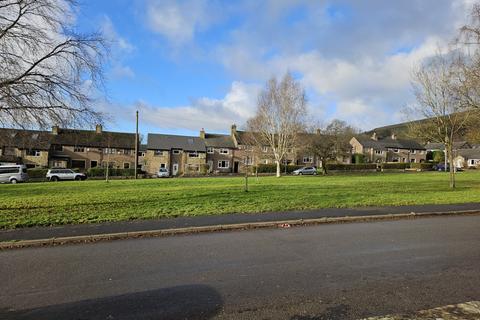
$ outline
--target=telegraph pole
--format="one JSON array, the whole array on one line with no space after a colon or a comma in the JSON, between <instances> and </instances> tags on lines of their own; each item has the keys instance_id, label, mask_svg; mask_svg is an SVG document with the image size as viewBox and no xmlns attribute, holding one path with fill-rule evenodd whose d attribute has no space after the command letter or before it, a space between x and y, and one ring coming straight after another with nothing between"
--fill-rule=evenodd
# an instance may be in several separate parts
<instances>
[{"instance_id":1,"label":"telegraph pole","mask_svg":"<svg viewBox=\"0 0 480 320\"><path fill-rule=\"evenodd\" d=\"M136 124L135 143L135 158L134 175L134 179L137 179L138 162L139 142L138 123L139 116L139 112L137 109L136 114Z\"/></svg>"}]
</instances>

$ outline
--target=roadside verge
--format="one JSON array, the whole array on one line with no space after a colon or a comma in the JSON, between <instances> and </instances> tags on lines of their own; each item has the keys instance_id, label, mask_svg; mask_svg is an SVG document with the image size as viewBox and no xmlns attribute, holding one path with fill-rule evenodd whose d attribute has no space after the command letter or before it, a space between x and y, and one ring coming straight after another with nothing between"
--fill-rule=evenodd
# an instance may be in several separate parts
<instances>
[{"instance_id":1,"label":"roadside verge","mask_svg":"<svg viewBox=\"0 0 480 320\"><path fill-rule=\"evenodd\" d=\"M101 241L108 241L125 239L169 236L200 233L227 231L269 228L288 228L293 227L325 224L361 222L424 218L444 216L473 215L480 215L480 209L471 209L469 210L430 211L419 212L379 214L371 215L340 216L313 218L308 218L253 222L196 226L130 231L81 235L65 236L47 238L23 240L8 240L0 242L0 250L59 245L72 244L89 243Z\"/></svg>"}]
</instances>

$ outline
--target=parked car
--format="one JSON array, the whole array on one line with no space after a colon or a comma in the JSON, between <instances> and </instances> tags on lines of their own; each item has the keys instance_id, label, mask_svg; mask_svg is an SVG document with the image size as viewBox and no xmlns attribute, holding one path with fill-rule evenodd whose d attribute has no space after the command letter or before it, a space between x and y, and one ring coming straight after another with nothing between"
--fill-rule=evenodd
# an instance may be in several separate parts
<instances>
[{"instance_id":1,"label":"parked car","mask_svg":"<svg viewBox=\"0 0 480 320\"><path fill-rule=\"evenodd\" d=\"M158 172L157 173L157 177L160 178L164 177L168 177L170 176L169 171L167 168L160 168Z\"/></svg>"},{"instance_id":2,"label":"parked car","mask_svg":"<svg viewBox=\"0 0 480 320\"><path fill-rule=\"evenodd\" d=\"M294 171L293 172L294 175L317 175L317 169L314 167L305 167L298 169Z\"/></svg>"},{"instance_id":3,"label":"parked car","mask_svg":"<svg viewBox=\"0 0 480 320\"><path fill-rule=\"evenodd\" d=\"M46 178L50 181L71 180L86 180L87 176L83 173L78 173L70 169L51 169L47 171Z\"/></svg>"},{"instance_id":4,"label":"parked car","mask_svg":"<svg viewBox=\"0 0 480 320\"><path fill-rule=\"evenodd\" d=\"M441 163L436 165L432 168L436 171L447 171L451 170L449 164L447 164L446 170L445 169L445 164L443 163ZM456 171L458 172L463 171L463 168L459 167L456 167L455 170Z\"/></svg>"},{"instance_id":5,"label":"parked car","mask_svg":"<svg viewBox=\"0 0 480 320\"><path fill-rule=\"evenodd\" d=\"M28 177L27 170L26 166L22 165L3 165L1 166L0 167L0 182L3 183L10 183L14 184L18 182L24 182L28 181Z\"/></svg>"}]
</instances>

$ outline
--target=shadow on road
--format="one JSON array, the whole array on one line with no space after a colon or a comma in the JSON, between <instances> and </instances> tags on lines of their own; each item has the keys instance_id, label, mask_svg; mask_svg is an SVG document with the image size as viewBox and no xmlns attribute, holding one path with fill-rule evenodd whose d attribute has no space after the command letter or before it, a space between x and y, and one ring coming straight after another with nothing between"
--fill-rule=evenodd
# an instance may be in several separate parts
<instances>
[{"instance_id":1,"label":"shadow on road","mask_svg":"<svg viewBox=\"0 0 480 320\"><path fill-rule=\"evenodd\" d=\"M187 285L148 291L94 299L18 311L0 310L0 318L4 319L41 320L52 319L61 320L66 319L71 320L104 319L153 319L209 319L217 315L223 305L223 301L219 293L214 289L205 285Z\"/></svg>"}]
</instances>

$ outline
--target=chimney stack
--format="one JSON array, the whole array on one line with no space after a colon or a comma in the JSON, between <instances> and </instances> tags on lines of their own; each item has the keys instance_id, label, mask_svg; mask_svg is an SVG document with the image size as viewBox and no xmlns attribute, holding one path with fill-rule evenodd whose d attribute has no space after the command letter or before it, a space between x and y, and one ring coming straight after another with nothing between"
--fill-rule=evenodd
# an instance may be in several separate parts
<instances>
[{"instance_id":1,"label":"chimney stack","mask_svg":"<svg viewBox=\"0 0 480 320\"><path fill-rule=\"evenodd\" d=\"M201 139L205 139L205 131L203 127L200 131L200 137Z\"/></svg>"},{"instance_id":2,"label":"chimney stack","mask_svg":"<svg viewBox=\"0 0 480 320\"><path fill-rule=\"evenodd\" d=\"M371 135L371 139L377 141L378 139L376 132L373 132L372 137Z\"/></svg>"},{"instance_id":3,"label":"chimney stack","mask_svg":"<svg viewBox=\"0 0 480 320\"><path fill-rule=\"evenodd\" d=\"M58 135L59 129L60 128L56 125L54 126L52 126L52 134L54 135Z\"/></svg>"},{"instance_id":4,"label":"chimney stack","mask_svg":"<svg viewBox=\"0 0 480 320\"><path fill-rule=\"evenodd\" d=\"M395 134L395 133L392 132L391 137L391 139L396 140L397 138Z\"/></svg>"},{"instance_id":5,"label":"chimney stack","mask_svg":"<svg viewBox=\"0 0 480 320\"><path fill-rule=\"evenodd\" d=\"M96 127L96 132L97 134L101 134L102 132L102 126L101 124L97 124Z\"/></svg>"},{"instance_id":6,"label":"chimney stack","mask_svg":"<svg viewBox=\"0 0 480 320\"><path fill-rule=\"evenodd\" d=\"M237 126L234 124L232 124L231 129L231 136L235 136L237 132Z\"/></svg>"}]
</instances>

